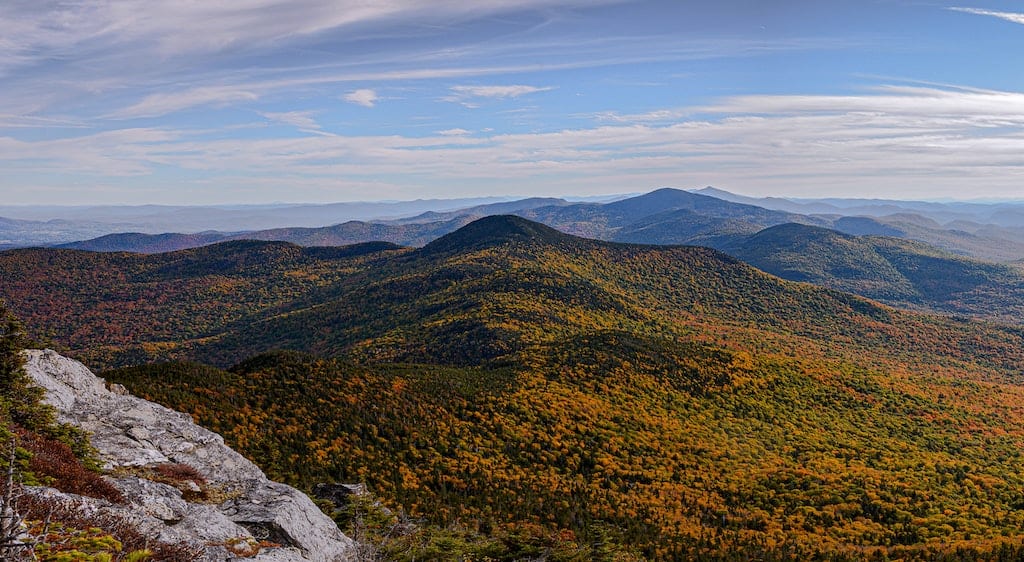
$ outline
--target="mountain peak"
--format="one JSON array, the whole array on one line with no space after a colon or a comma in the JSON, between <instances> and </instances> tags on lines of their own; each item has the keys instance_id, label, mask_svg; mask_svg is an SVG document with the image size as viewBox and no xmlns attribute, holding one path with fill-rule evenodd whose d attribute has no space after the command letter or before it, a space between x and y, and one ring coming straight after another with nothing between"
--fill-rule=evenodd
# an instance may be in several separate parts
<instances>
[{"instance_id":1,"label":"mountain peak","mask_svg":"<svg viewBox=\"0 0 1024 562\"><path fill-rule=\"evenodd\" d=\"M693 209L702 203L714 202L715 199L678 189L665 187L658 189L642 195L607 204L606 208L615 212L624 213L630 216L643 216L665 211L682 208Z\"/></svg>"},{"instance_id":2,"label":"mountain peak","mask_svg":"<svg viewBox=\"0 0 1024 562\"><path fill-rule=\"evenodd\" d=\"M538 222L512 215L492 215L477 220L424 246L421 251L428 253L445 252L489 247L511 242L523 243L527 242L556 243L575 238Z\"/></svg>"}]
</instances>

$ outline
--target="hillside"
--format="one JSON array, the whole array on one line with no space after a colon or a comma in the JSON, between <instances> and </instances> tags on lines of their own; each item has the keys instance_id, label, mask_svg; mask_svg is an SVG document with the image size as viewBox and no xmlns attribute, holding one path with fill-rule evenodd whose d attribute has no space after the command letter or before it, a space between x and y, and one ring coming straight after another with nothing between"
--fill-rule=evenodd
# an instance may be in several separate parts
<instances>
[{"instance_id":1,"label":"hillside","mask_svg":"<svg viewBox=\"0 0 1024 562\"><path fill-rule=\"evenodd\" d=\"M823 349L836 339L857 338L866 346L892 339L878 331L880 320L901 331L905 322L941 326L940 320L906 316L851 296L783 282L716 251L698 247L659 247L609 243L574 237L517 217L499 216L481 219L416 251L382 244L368 244L339 248L303 248L285 243L235 242L158 255L102 254L61 250L18 250L0 254L0 275L13 281L0 289L12 308L37 334L47 335L96 366L136 363L151 359L192 358L228 365L269 348L291 348L329 355L351 353L458 364L493 358L597 327L671 334L687 333L695 326L726 323L753 340L765 340L767 333L822 339ZM485 343L473 347L451 345L461 338ZM929 345L915 344L918 351L928 351Z\"/></svg>"},{"instance_id":2,"label":"hillside","mask_svg":"<svg viewBox=\"0 0 1024 562\"><path fill-rule=\"evenodd\" d=\"M546 550L591 560L615 551L653 559L857 559L877 552L900 558L935 559L965 551L984 553L1019 544L1022 525L1018 444L1024 436L1023 333L1018 329L899 312L851 295L778 279L710 248L630 245L577 238L516 216L484 218L416 250L377 246L319 250L278 243L238 242L154 256L38 250L2 253L3 277L19 280L11 301L35 333L47 333L96 366L135 364L154 359L191 359L232 367L228 372L189 364L137 367L107 373L143 396L192 413L278 478L307 489L322 481L365 481L390 505L446 528L483 536L489 556L510 560ZM46 292L63 295L59 309L23 297ZM275 347L306 352L264 354Z\"/></svg>"},{"instance_id":3,"label":"hillside","mask_svg":"<svg viewBox=\"0 0 1024 562\"><path fill-rule=\"evenodd\" d=\"M0 254L0 294L38 339L49 339L64 350L72 350L95 365L106 365L117 355L119 362L136 363L189 348L208 337L230 331L236 322L250 323L262 315L298 306L316 289L350 277L355 272L370 267L384 255L405 251L387 243L370 243L340 248L302 248L284 242L230 242L177 252L149 255L45 249L17 249Z\"/></svg>"},{"instance_id":4,"label":"hillside","mask_svg":"<svg viewBox=\"0 0 1024 562\"><path fill-rule=\"evenodd\" d=\"M882 236L854 236L823 228L794 224L786 224L768 228L749 236L731 238L714 245L730 254L765 271L789 280L807 282L868 297L894 306L985 318L1018 324L1024 312L1024 276L1017 268L974 260L947 253L922 243Z\"/></svg>"},{"instance_id":5,"label":"hillside","mask_svg":"<svg viewBox=\"0 0 1024 562\"><path fill-rule=\"evenodd\" d=\"M1024 256L1024 230L1018 219L1022 215L1020 203L991 203L945 202L850 199L786 199L774 197L763 198L747 197L709 187L695 191L699 194L737 203L801 215L811 215L828 221L817 225L827 226L848 234L892 236L925 243L952 253L977 259L1003 263L1019 260Z\"/></svg>"},{"instance_id":6,"label":"hillside","mask_svg":"<svg viewBox=\"0 0 1024 562\"><path fill-rule=\"evenodd\" d=\"M779 280L713 250L612 244L576 238L512 216L481 220L420 250L397 254L322 294L326 300L248 325L244 332L215 339L224 350L284 347L344 357L336 361L292 354L263 355L215 375L184 364L130 369L107 374L146 396L183 408L225 434L275 476L299 485L334 478L363 479L392 504L443 525L459 523L494 534L539 524L539 534L565 529L586 543L605 530L619 544L656 559L791 553L788 559L807 559L817 551L852 557L883 547L891 556L924 557L959 546L984 551L1018 532L1017 489L1022 483L1013 465L1024 424L1018 404L1022 334L1014 330L900 313L851 296Z\"/></svg>"},{"instance_id":7,"label":"hillside","mask_svg":"<svg viewBox=\"0 0 1024 562\"><path fill-rule=\"evenodd\" d=\"M111 371L106 375L153 399L193 412L200 422L218 430L274 476L298 485L337 479L362 479L390 505L449 529L460 525L516 546L568 542L551 548L568 550L600 540L654 560L731 559L859 559L878 551L900 559L967 559L955 549L984 552L1020 541L1019 442L1023 429L1019 409L1004 409L1023 398L1019 385L994 383L960 372L919 379L922 371L890 373L854 365L747 353L711 345L605 332L561 342L502 368L444 367L433 365L362 365L283 354L259 356L213 378L189 365L167 365Z\"/></svg>"},{"instance_id":8,"label":"hillside","mask_svg":"<svg viewBox=\"0 0 1024 562\"><path fill-rule=\"evenodd\" d=\"M992 225L958 222L943 224L916 214L899 213L875 218L867 217L842 217L835 222L834 228L846 233L890 236L923 243L948 252L976 259L1002 263L1017 260L1024 254L1024 235L1019 228L1009 228Z\"/></svg>"},{"instance_id":9,"label":"hillside","mask_svg":"<svg viewBox=\"0 0 1024 562\"><path fill-rule=\"evenodd\" d=\"M946 206L938 204L907 204L906 209L891 201L850 208L904 211L884 216L809 216L768 209L736 201L760 201L715 190L702 190L706 195L667 188L609 203L571 203L557 199L536 198L489 204L445 212L431 212L402 220L370 222L352 221L328 227L278 229L234 234L206 233L199 235L113 235L62 247L106 251L160 252L229 240L286 241L303 246L336 246L376 240L418 248L481 217L503 211L541 222L568 233L617 242L666 245L700 245L719 249L785 279L809 282L871 298L902 308L983 318L1001 322L1020 323L1024 309L1021 276L1011 269L955 256L978 255L1002 262L1024 254L1024 246L1006 239L1009 228L959 221L955 229L908 210L930 211L938 217ZM826 227L848 234L901 238L905 241L844 237ZM927 240L934 248L913 240Z\"/></svg>"}]
</instances>

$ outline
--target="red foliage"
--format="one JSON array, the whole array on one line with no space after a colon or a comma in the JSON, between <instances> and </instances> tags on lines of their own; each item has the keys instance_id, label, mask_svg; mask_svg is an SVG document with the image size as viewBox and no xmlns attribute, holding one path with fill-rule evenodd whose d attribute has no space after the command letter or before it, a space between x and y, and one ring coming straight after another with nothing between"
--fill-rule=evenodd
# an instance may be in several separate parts
<instances>
[{"instance_id":1,"label":"red foliage","mask_svg":"<svg viewBox=\"0 0 1024 562\"><path fill-rule=\"evenodd\" d=\"M33 455L28 466L34 474L51 478L53 487L65 492L102 499L116 503L124 503L125 499L119 490L96 473L85 467L66 444L25 430L18 430L20 444Z\"/></svg>"},{"instance_id":2,"label":"red foliage","mask_svg":"<svg viewBox=\"0 0 1024 562\"><path fill-rule=\"evenodd\" d=\"M206 484L206 479L198 470L191 466L181 463L163 463L154 466L153 469L162 478L175 482L192 481L200 485Z\"/></svg>"}]
</instances>

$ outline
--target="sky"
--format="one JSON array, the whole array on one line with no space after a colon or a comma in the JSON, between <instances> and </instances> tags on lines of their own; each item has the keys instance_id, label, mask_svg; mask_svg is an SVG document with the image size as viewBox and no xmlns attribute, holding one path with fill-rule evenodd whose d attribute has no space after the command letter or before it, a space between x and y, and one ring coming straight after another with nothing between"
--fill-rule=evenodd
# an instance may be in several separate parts
<instances>
[{"instance_id":1,"label":"sky","mask_svg":"<svg viewBox=\"0 0 1024 562\"><path fill-rule=\"evenodd\" d=\"M934 199L1024 199L1024 2L1000 0L798 0L635 1L559 0L1 0L0 5L0 200L8 204L215 204L400 200L484 196L583 196L711 186L750 196Z\"/></svg>"}]
</instances>

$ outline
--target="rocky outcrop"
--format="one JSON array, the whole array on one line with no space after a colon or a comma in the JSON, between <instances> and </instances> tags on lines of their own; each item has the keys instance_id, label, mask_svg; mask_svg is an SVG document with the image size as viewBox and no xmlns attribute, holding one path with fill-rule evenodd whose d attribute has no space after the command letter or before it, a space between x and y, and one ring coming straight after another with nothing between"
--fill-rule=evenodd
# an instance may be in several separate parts
<instances>
[{"instance_id":1,"label":"rocky outcrop","mask_svg":"<svg viewBox=\"0 0 1024 562\"><path fill-rule=\"evenodd\" d=\"M46 390L46 401L56 407L60 420L87 429L113 482L130 502L125 506L76 497L75 501L88 508L131 519L140 530L164 543L189 544L207 561L234 560L245 547L260 551L249 560L329 562L351 560L355 551L352 541L301 492L288 486L268 480L259 468L224 444L223 437L194 424L189 416L131 395L119 388L114 392L82 364L50 351L28 350L25 370L37 384ZM168 466L183 468L186 475L167 483L147 478L153 469ZM187 466L196 470L201 475L189 480Z\"/></svg>"}]
</instances>

